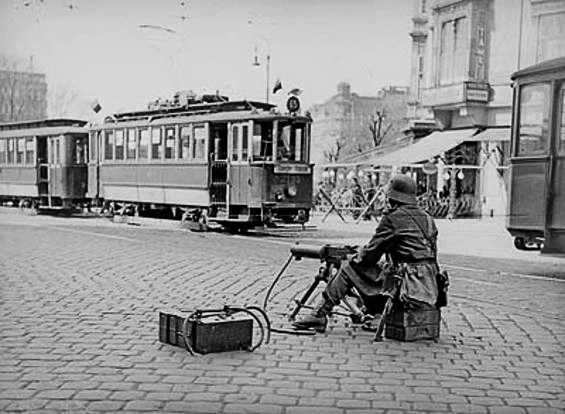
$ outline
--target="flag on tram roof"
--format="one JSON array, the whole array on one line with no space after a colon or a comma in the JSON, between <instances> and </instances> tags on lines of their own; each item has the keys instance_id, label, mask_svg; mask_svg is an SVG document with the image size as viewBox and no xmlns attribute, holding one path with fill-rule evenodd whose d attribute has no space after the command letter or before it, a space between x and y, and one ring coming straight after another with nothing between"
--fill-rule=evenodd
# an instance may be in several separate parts
<instances>
[{"instance_id":1,"label":"flag on tram roof","mask_svg":"<svg viewBox=\"0 0 565 414\"><path fill-rule=\"evenodd\" d=\"M102 108L98 100L94 100L91 105L92 110L96 113L98 113Z\"/></svg>"},{"instance_id":2,"label":"flag on tram roof","mask_svg":"<svg viewBox=\"0 0 565 414\"><path fill-rule=\"evenodd\" d=\"M282 84L280 80L281 79L277 79L273 88L273 94L276 94L277 91L281 89L282 89Z\"/></svg>"}]
</instances>

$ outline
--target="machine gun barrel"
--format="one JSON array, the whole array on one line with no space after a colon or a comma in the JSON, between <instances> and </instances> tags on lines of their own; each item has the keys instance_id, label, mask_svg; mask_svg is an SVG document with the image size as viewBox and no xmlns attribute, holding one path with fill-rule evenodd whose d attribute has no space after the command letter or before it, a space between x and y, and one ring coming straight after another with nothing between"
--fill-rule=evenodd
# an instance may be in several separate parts
<instances>
[{"instance_id":1,"label":"machine gun barrel","mask_svg":"<svg viewBox=\"0 0 565 414\"><path fill-rule=\"evenodd\" d=\"M290 248L291 253L296 259L307 258L336 261L337 260L344 260L356 252L356 248L351 246L336 246L328 244L322 246L304 245L297 245Z\"/></svg>"}]
</instances>

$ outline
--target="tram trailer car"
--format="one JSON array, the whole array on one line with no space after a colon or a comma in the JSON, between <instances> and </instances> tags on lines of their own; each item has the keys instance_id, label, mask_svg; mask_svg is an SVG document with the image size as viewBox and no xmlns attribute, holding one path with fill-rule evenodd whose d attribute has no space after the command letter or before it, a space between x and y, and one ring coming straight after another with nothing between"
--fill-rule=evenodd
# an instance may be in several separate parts
<instances>
[{"instance_id":1,"label":"tram trailer car","mask_svg":"<svg viewBox=\"0 0 565 414\"><path fill-rule=\"evenodd\" d=\"M5 123L0 124L0 204L36 206L40 209L68 210L71 206L86 202L87 177L88 132L85 121L66 119L45 120Z\"/></svg>"},{"instance_id":2,"label":"tram trailer car","mask_svg":"<svg viewBox=\"0 0 565 414\"><path fill-rule=\"evenodd\" d=\"M190 212L206 212L209 219L229 228L247 228L275 221L305 223L309 218L312 200L312 166L309 162L311 117L298 115L299 103L289 99L289 113L281 114L270 104L246 101L227 101L210 94L206 100L182 106L116 114L90 129L90 157L88 167L88 198L113 202L141 214L157 209L164 210L176 218Z\"/></svg>"},{"instance_id":3,"label":"tram trailer car","mask_svg":"<svg viewBox=\"0 0 565 414\"><path fill-rule=\"evenodd\" d=\"M512 133L509 209L507 229L515 238L515 246L519 249L527 249L531 244L543 243L542 253L565 253L565 57L540 63L512 74L514 91Z\"/></svg>"}]
</instances>

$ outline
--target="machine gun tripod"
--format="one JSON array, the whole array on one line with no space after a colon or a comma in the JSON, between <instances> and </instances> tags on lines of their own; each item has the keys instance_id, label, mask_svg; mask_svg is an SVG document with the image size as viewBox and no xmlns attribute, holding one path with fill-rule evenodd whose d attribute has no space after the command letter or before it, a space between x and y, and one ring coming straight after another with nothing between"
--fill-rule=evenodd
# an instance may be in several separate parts
<instances>
[{"instance_id":1,"label":"machine gun tripod","mask_svg":"<svg viewBox=\"0 0 565 414\"><path fill-rule=\"evenodd\" d=\"M298 261L304 258L317 259L321 261L321 265L311 284L299 300L295 300L295 306L289 317L290 321L294 321L301 309L307 307L307 303L312 295L316 290L320 282L328 283L338 272L341 266L343 260L348 260L351 256L357 252L357 248L350 246L336 246L327 244L322 246L297 245L290 248L291 254L287 261L274 280L265 297L263 305L263 309L265 309L271 292L293 259ZM353 323L361 323L365 322L366 316L357 305L347 298L341 301L350 313L345 315L349 317ZM359 297L352 291L353 300ZM332 312L335 314L341 314L337 312Z\"/></svg>"}]
</instances>

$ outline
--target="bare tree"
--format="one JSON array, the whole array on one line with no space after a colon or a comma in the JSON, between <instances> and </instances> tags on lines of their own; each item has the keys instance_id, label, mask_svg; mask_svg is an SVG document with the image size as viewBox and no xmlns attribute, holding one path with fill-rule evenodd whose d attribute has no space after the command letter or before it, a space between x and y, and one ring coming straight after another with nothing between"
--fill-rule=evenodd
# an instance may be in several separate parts
<instances>
[{"instance_id":1,"label":"bare tree","mask_svg":"<svg viewBox=\"0 0 565 414\"><path fill-rule=\"evenodd\" d=\"M26 71L25 64L21 61L10 58L6 56L0 55L0 121L7 122L11 122L29 119L36 116L40 109L35 107L35 91L32 85L29 71Z\"/></svg>"},{"instance_id":2,"label":"bare tree","mask_svg":"<svg viewBox=\"0 0 565 414\"><path fill-rule=\"evenodd\" d=\"M338 138L332 146L327 150L323 150L323 155L325 160L330 163L334 163L338 161L340 157L341 152L344 146L344 144L343 140Z\"/></svg>"},{"instance_id":3,"label":"bare tree","mask_svg":"<svg viewBox=\"0 0 565 414\"><path fill-rule=\"evenodd\" d=\"M373 115L372 113L369 123L369 128L373 140L374 148L378 147L382 142L385 137L392 127L392 125L390 122L383 130L383 123L386 116L385 109L381 110L377 110Z\"/></svg>"},{"instance_id":4,"label":"bare tree","mask_svg":"<svg viewBox=\"0 0 565 414\"><path fill-rule=\"evenodd\" d=\"M90 117L90 105L85 99L81 97L80 93L68 84L54 84L49 90L47 98L48 102L48 115L52 118L83 118Z\"/></svg>"}]
</instances>

